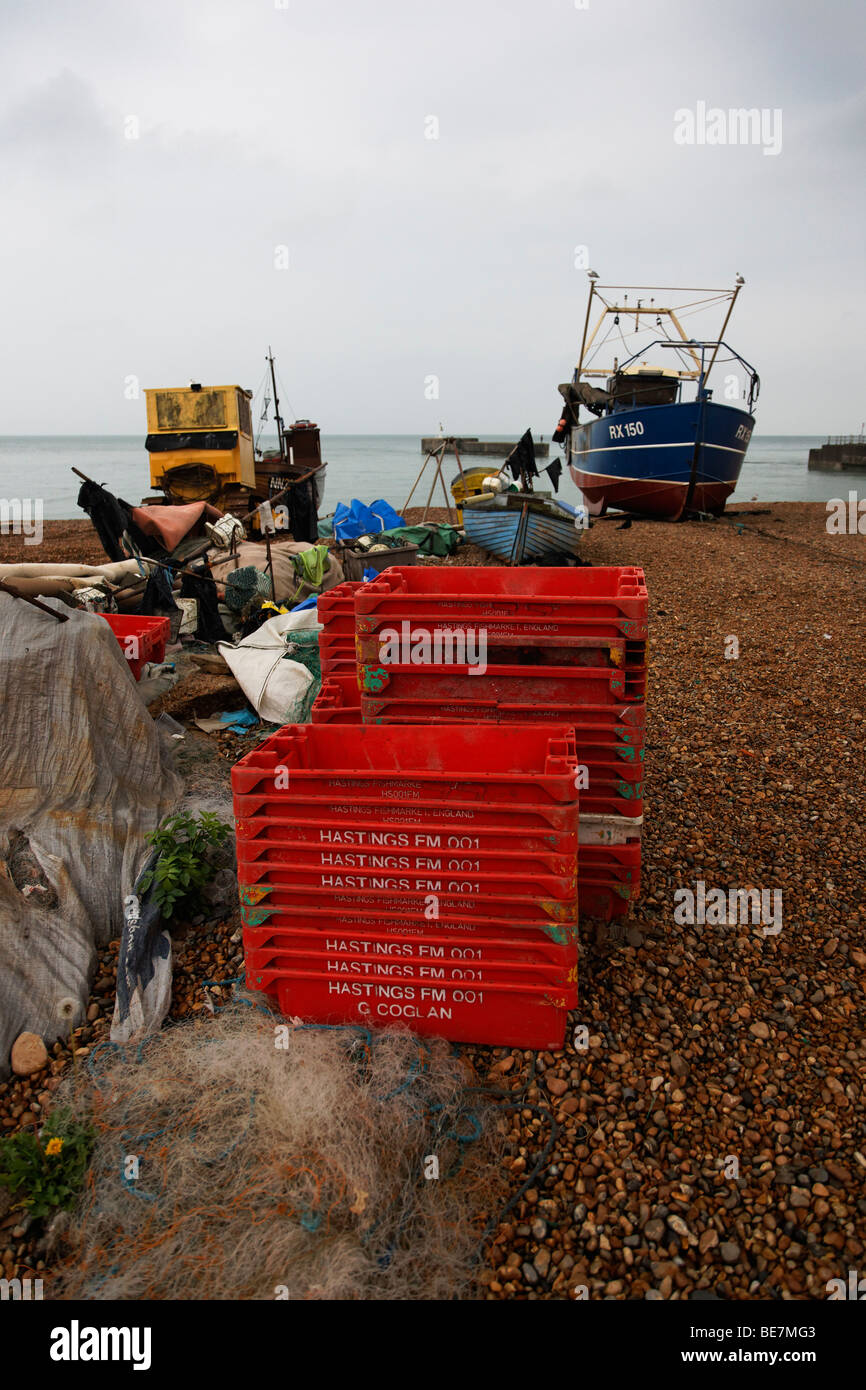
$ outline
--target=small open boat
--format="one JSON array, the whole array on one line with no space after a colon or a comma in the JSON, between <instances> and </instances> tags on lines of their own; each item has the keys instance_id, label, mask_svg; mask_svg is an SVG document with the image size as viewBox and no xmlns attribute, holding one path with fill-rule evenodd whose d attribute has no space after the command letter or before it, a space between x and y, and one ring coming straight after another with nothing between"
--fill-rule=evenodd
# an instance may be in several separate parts
<instances>
[{"instance_id":1,"label":"small open boat","mask_svg":"<svg viewBox=\"0 0 866 1390\"><path fill-rule=\"evenodd\" d=\"M581 537L587 523L586 511L544 494L525 492L508 492L495 496L486 493L477 498L467 498L463 504L463 525L467 539L512 565L543 562L558 556L577 556Z\"/></svg>"}]
</instances>

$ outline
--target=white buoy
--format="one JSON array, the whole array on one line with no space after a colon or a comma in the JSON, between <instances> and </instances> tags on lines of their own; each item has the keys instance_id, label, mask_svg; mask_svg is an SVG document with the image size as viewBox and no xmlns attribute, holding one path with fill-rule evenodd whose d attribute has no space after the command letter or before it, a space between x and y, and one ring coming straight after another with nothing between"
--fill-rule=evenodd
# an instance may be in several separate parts
<instances>
[{"instance_id":1,"label":"white buoy","mask_svg":"<svg viewBox=\"0 0 866 1390\"><path fill-rule=\"evenodd\" d=\"M485 492L501 493L505 487L505 482L499 474L495 475L490 475L484 478L482 482L482 487Z\"/></svg>"}]
</instances>

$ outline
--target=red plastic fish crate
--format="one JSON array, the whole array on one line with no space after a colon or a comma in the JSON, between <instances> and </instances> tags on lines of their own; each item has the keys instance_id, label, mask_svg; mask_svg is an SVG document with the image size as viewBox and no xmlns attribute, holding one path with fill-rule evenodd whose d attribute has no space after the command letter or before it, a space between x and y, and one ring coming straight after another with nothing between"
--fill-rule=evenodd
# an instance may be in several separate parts
<instances>
[{"instance_id":1,"label":"red plastic fish crate","mask_svg":"<svg viewBox=\"0 0 866 1390\"><path fill-rule=\"evenodd\" d=\"M484 987L411 977L398 982L386 976L362 980L341 980L328 973L273 968L247 976L249 987L275 993L281 1013L333 1024L385 1025L403 1027L421 1035L446 1036L450 1041L541 1050L559 1050L564 1044L571 991L547 986L503 983Z\"/></svg>"},{"instance_id":2,"label":"red plastic fish crate","mask_svg":"<svg viewBox=\"0 0 866 1390\"><path fill-rule=\"evenodd\" d=\"M388 801L375 796L362 797L336 788L329 805L333 823L364 829L382 824L419 831L433 824L442 830L467 834L511 831L552 837L551 842L564 843L577 834L578 818L577 803L521 806L513 804L451 800L444 806L434 797ZM323 816L329 814L328 797L312 799L297 796L287 812L287 799L281 792L261 790L246 795L235 793L233 799L236 824L245 828L244 833L263 833L269 823L281 835L289 818L294 829L320 823ZM341 730L350 726L338 725Z\"/></svg>"},{"instance_id":3,"label":"red plastic fish crate","mask_svg":"<svg viewBox=\"0 0 866 1390\"><path fill-rule=\"evenodd\" d=\"M353 660L356 660L355 640L353 636L346 637L342 636L330 636L324 628L319 634L318 643L321 657L347 656Z\"/></svg>"},{"instance_id":4,"label":"red plastic fish crate","mask_svg":"<svg viewBox=\"0 0 866 1390\"><path fill-rule=\"evenodd\" d=\"M550 977L561 983L563 971L568 983L576 977L577 953L576 941L554 942L542 933L529 931L491 936L477 933L467 942L459 932L438 929L438 923L425 923L424 927L373 922L343 924L341 919L315 917L298 924L284 918L264 925L243 927L243 939L247 954L269 950L277 952L306 949L360 962L412 958L425 965L454 969L501 963L515 964L524 963L542 966L556 973Z\"/></svg>"},{"instance_id":5,"label":"red plastic fish crate","mask_svg":"<svg viewBox=\"0 0 866 1390\"><path fill-rule=\"evenodd\" d=\"M506 823L487 825L475 818L469 828L465 824L443 823L434 807L425 812L420 807L411 823L401 815L402 808L383 807L380 820L365 820L362 826L352 810L320 809L314 817L301 821L295 819L287 826L283 817L263 815L237 821L236 826L239 853L254 853L269 846L290 843L322 848L385 852L395 850L434 852L446 855L473 853L552 856L563 860L573 858L577 851L578 831L573 821L569 828L559 831L543 827L525 828ZM589 817L590 822L605 822L594 833L591 843L618 843L626 841L625 831L621 831L622 840L615 838L619 825L633 824L620 817Z\"/></svg>"},{"instance_id":6,"label":"red plastic fish crate","mask_svg":"<svg viewBox=\"0 0 866 1390\"><path fill-rule=\"evenodd\" d=\"M635 567L523 568L495 567L443 567L429 568L392 567L355 591L355 610L358 633L374 632L386 621L391 625L405 619L451 623L462 622L500 628L503 636L511 632L528 642L583 635L590 631L615 637L647 638L648 598L643 570Z\"/></svg>"},{"instance_id":7,"label":"red plastic fish crate","mask_svg":"<svg viewBox=\"0 0 866 1390\"><path fill-rule=\"evenodd\" d=\"M308 876L287 872L283 874L264 865L256 872L244 865L239 873L239 891L243 897L252 889L262 889L270 913L286 911L326 912L354 910L360 913L381 912L384 917L410 916L422 921L434 897L440 914L470 919L477 916L485 921L507 921L514 918L526 924L567 923L576 921L578 908L576 887L560 897L501 891L473 895L434 889L402 890L389 887L391 881L381 876L356 876L347 887L314 885Z\"/></svg>"},{"instance_id":8,"label":"red plastic fish crate","mask_svg":"<svg viewBox=\"0 0 866 1390\"><path fill-rule=\"evenodd\" d=\"M99 615L108 623L115 635L135 679L139 680L143 666L149 662L160 662L164 660L166 644L170 634L170 620L166 617L104 613Z\"/></svg>"},{"instance_id":9,"label":"red plastic fish crate","mask_svg":"<svg viewBox=\"0 0 866 1390\"><path fill-rule=\"evenodd\" d=\"M567 703L543 705L477 698L471 702L442 701L427 697L407 699L360 693L362 718L365 723L436 724L482 720L486 723L562 724L574 728L578 737L584 736L588 743L615 739L641 747L645 736L645 706L641 703L625 705L574 705ZM477 682L483 682L484 677L472 677Z\"/></svg>"},{"instance_id":10,"label":"red plastic fish crate","mask_svg":"<svg viewBox=\"0 0 866 1390\"><path fill-rule=\"evenodd\" d=\"M328 636L345 635L353 642L355 634L354 607L354 595L361 582L345 581L339 585L320 595L316 605L318 619Z\"/></svg>"},{"instance_id":11,"label":"red plastic fish crate","mask_svg":"<svg viewBox=\"0 0 866 1390\"><path fill-rule=\"evenodd\" d=\"M404 620L397 626L384 625L372 633L357 633L357 656L361 663L374 666L388 662L390 651L405 651L420 664L438 669L444 664L454 664L454 655L469 650L482 651L489 666L518 664L533 668L537 666L586 666L602 669L610 667L642 670L646 665L646 641L609 637L591 631L567 636L514 632L503 634L484 620L457 622L425 615L424 619Z\"/></svg>"},{"instance_id":12,"label":"red plastic fish crate","mask_svg":"<svg viewBox=\"0 0 866 1390\"><path fill-rule=\"evenodd\" d=\"M643 702L646 696L646 674L644 669L497 665L489 665L485 670L469 665L360 665L358 669L362 695L392 702L423 700L435 706L461 705L469 709L508 704L533 708L559 706L571 709L582 705L618 707L629 702Z\"/></svg>"},{"instance_id":13,"label":"red plastic fish crate","mask_svg":"<svg viewBox=\"0 0 866 1390\"><path fill-rule=\"evenodd\" d=\"M282 804L284 819L294 823L299 806L350 798L354 803L465 804L472 806L573 808L577 812L577 758L573 731L561 727L525 726L518 741L507 727L491 725L433 725L422 740L413 726L318 725L287 725L236 764L231 775L236 817L243 819L252 812L255 798L264 804Z\"/></svg>"},{"instance_id":14,"label":"red plastic fish crate","mask_svg":"<svg viewBox=\"0 0 866 1390\"><path fill-rule=\"evenodd\" d=\"M354 657L340 655L320 658L320 668L323 679L334 676L341 677L351 677L357 683L357 663Z\"/></svg>"},{"instance_id":15,"label":"red plastic fish crate","mask_svg":"<svg viewBox=\"0 0 866 1390\"><path fill-rule=\"evenodd\" d=\"M320 871L324 874L342 873L398 872L416 875L435 873L471 878L513 877L517 874L526 874L539 883L566 879L573 883L576 871L576 847L569 855L541 851L529 856L516 856L502 843L493 851L444 853L426 848L356 848L322 844L314 845L295 839L290 828L286 828L286 838L250 841L239 837L237 848L238 862L247 865L265 863L272 867L289 866Z\"/></svg>"},{"instance_id":16,"label":"red plastic fish crate","mask_svg":"<svg viewBox=\"0 0 866 1390\"><path fill-rule=\"evenodd\" d=\"M340 638L327 641L323 640L323 634L319 633L319 649L320 667L323 677L330 675L348 676L353 678L357 689L357 660L353 640Z\"/></svg>"},{"instance_id":17,"label":"red plastic fish crate","mask_svg":"<svg viewBox=\"0 0 866 1390\"><path fill-rule=\"evenodd\" d=\"M321 687L311 709L311 719L313 723L361 723L360 695L356 672L350 674L330 673L324 675Z\"/></svg>"},{"instance_id":18,"label":"red plastic fish crate","mask_svg":"<svg viewBox=\"0 0 866 1390\"><path fill-rule=\"evenodd\" d=\"M483 916L471 917L462 912L450 913L443 910L435 920L428 919L424 913L385 910L379 901L369 905L325 905L314 909L292 902L274 907L272 892L267 885L240 889L240 911L244 932L267 928L275 932L290 930L302 931L331 929L349 936L368 935L404 938L447 936L456 943L465 942L472 944L483 939L511 942L519 949L528 944L548 942L571 951L576 951L578 936L577 919L561 922L551 920L525 921L512 912L506 917Z\"/></svg>"}]
</instances>

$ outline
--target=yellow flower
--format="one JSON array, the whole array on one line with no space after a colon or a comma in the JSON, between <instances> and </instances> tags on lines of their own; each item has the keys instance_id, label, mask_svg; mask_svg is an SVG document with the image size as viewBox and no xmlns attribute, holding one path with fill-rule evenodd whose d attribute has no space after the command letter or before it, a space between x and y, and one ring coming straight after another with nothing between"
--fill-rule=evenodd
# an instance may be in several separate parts
<instances>
[{"instance_id":1,"label":"yellow flower","mask_svg":"<svg viewBox=\"0 0 866 1390\"><path fill-rule=\"evenodd\" d=\"M62 1138L54 1137L49 1140L46 1149L46 1156L53 1156L57 1155L61 1152L63 1144Z\"/></svg>"}]
</instances>

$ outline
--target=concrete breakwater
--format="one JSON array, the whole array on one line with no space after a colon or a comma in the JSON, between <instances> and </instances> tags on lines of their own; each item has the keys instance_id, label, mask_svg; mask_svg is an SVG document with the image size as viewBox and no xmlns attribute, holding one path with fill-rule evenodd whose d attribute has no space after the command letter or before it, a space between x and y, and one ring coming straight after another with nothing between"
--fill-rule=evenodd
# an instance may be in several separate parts
<instances>
[{"instance_id":1,"label":"concrete breakwater","mask_svg":"<svg viewBox=\"0 0 866 1390\"><path fill-rule=\"evenodd\" d=\"M817 448L809 449L808 469L815 471L828 471L833 472L866 470L866 436L831 437L825 444Z\"/></svg>"},{"instance_id":2,"label":"concrete breakwater","mask_svg":"<svg viewBox=\"0 0 866 1390\"><path fill-rule=\"evenodd\" d=\"M447 440L446 453L458 452L461 454L497 457L506 457L516 446L517 441L487 441L474 437L454 437ZM436 437L422 437L421 442L421 452L429 453L439 448L444 441ZM549 457L549 444L538 442L534 446L536 459Z\"/></svg>"}]
</instances>

